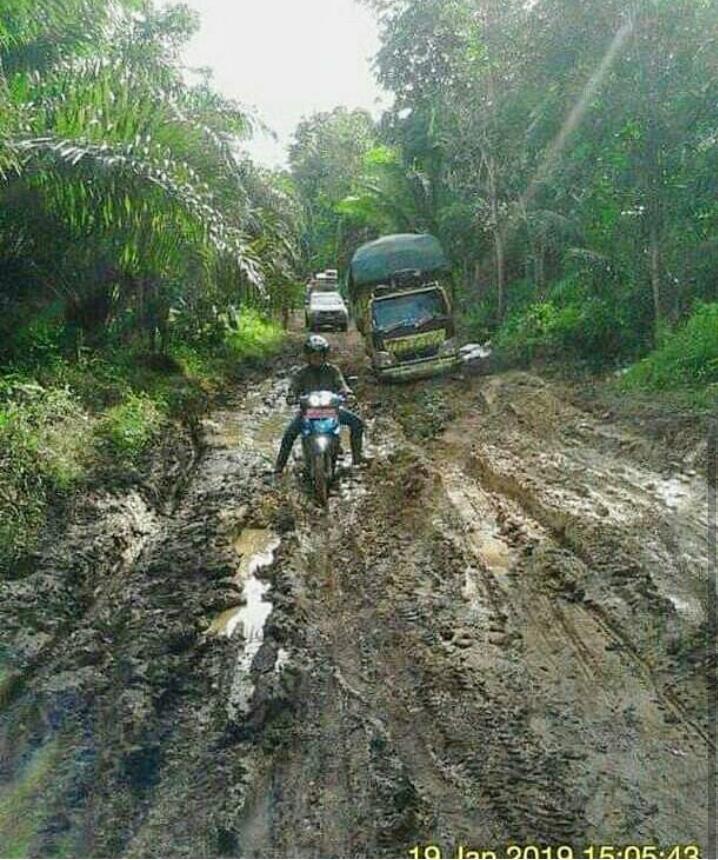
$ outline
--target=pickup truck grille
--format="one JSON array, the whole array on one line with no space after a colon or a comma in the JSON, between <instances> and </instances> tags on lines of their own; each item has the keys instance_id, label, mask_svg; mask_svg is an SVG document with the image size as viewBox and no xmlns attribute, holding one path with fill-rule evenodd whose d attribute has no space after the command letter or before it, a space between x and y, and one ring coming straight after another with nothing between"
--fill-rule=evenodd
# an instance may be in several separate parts
<instances>
[{"instance_id":1,"label":"pickup truck grille","mask_svg":"<svg viewBox=\"0 0 718 860\"><path fill-rule=\"evenodd\" d=\"M413 361L430 358L436 356L439 352L439 345L433 344L408 352L402 352L396 356L398 360L403 362L408 361Z\"/></svg>"},{"instance_id":2,"label":"pickup truck grille","mask_svg":"<svg viewBox=\"0 0 718 860\"><path fill-rule=\"evenodd\" d=\"M319 312L315 314L315 320L319 323L327 323L327 324L335 322L340 323L345 321L346 317L342 312Z\"/></svg>"}]
</instances>

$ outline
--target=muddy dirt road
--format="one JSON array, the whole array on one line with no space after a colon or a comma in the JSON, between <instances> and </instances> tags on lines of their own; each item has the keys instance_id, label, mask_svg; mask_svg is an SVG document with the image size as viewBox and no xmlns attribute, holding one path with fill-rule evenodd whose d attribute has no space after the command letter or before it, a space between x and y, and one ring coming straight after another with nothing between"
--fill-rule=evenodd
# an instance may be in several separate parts
<instances>
[{"instance_id":1,"label":"muddy dirt road","mask_svg":"<svg viewBox=\"0 0 718 860\"><path fill-rule=\"evenodd\" d=\"M506 855L507 845L571 846L578 858L589 844L674 846L696 843L708 855L715 746L712 618L715 590L709 498L698 464L574 405L558 386L523 372L377 388L365 375L357 336L335 338L344 367L361 375L358 392L374 462L359 474L345 474L326 514L316 509L293 474L276 484L266 474L288 413L282 406L290 362L206 421L201 446L188 437L168 440L143 485L126 492L96 493L55 527L30 570L2 585L2 659L0 729L0 854L58 856L404 857L416 845L436 844L450 857L459 845Z\"/></svg>"}]
</instances>

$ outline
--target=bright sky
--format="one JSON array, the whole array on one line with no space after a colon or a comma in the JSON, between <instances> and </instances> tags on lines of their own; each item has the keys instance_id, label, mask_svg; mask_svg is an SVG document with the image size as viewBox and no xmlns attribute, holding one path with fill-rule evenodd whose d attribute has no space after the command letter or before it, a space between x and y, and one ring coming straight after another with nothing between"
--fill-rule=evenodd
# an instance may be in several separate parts
<instances>
[{"instance_id":1,"label":"bright sky","mask_svg":"<svg viewBox=\"0 0 718 860\"><path fill-rule=\"evenodd\" d=\"M189 66L210 66L214 71L214 84L221 92L258 109L261 119L280 136L276 142L266 135L257 134L249 147L254 159L268 166L285 165L286 148L301 117L342 104L349 108L364 107L377 116L388 101L374 80L370 62L378 48L378 32L372 13L354 0L184 0L201 14L202 26L185 55Z\"/></svg>"}]
</instances>

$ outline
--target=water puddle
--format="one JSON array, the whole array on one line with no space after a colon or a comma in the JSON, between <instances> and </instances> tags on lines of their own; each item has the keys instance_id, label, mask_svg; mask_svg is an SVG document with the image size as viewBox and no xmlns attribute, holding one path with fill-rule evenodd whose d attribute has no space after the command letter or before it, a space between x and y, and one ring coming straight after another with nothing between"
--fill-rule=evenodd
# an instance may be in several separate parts
<instances>
[{"instance_id":1,"label":"water puddle","mask_svg":"<svg viewBox=\"0 0 718 860\"><path fill-rule=\"evenodd\" d=\"M269 455L273 457L278 453L279 444L286 428L293 416L293 412L283 408L283 410L275 413L258 424L254 432L252 440L253 446L261 452Z\"/></svg>"},{"instance_id":2,"label":"water puddle","mask_svg":"<svg viewBox=\"0 0 718 860\"><path fill-rule=\"evenodd\" d=\"M254 690L250 672L253 661L264 641L264 628L273 608L271 601L265 599L271 583L258 578L257 572L273 564L275 551L280 544L280 539L267 529L245 529L235 541L234 547L240 559L235 579L237 583L242 585L242 605L229 608L216 617L206 632L210 635L231 638L240 626L244 642L243 650L234 675L228 708L233 717L237 711L246 712ZM274 670L279 672L289 657L280 650Z\"/></svg>"},{"instance_id":3,"label":"water puddle","mask_svg":"<svg viewBox=\"0 0 718 860\"><path fill-rule=\"evenodd\" d=\"M496 574L502 575L507 573L511 566L512 560L511 553L507 545L501 540L495 537L490 530L482 525L474 530L471 541L477 545L477 553L483 562L490 571Z\"/></svg>"},{"instance_id":4,"label":"water puddle","mask_svg":"<svg viewBox=\"0 0 718 860\"><path fill-rule=\"evenodd\" d=\"M511 550L498 534L498 524L490 505L478 488L462 485L462 475L445 474L445 486L449 499L459 513L466 526L468 540L474 552L488 570L495 575L502 576L507 574L513 564L513 555Z\"/></svg>"},{"instance_id":5,"label":"water puddle","mask_svg":"<svg viewBox=\"0 0 718 860\"><path fill-rule=\"evenodd\" d=\"M250 646L256 646L251 654L252 658L262 643L264 625L272 609L272 603L263 599L269 588L269 583L258 579L255 574L259 570L272 564L275 552L280 543L279 538L266 529L245 529L234 543L235 550L240 557L240 563L234 579L243 586L242 600L243 605L227 609L215 618L207 632L211 635L231 637L241 623L245 644L245 651L250 651Z\"/></svg>"},{"instance_id":6,"label":"water puddle","mask_svg":"<svg viewBox=\"0 0 718 860\"><path fill-rule=\"evenodd\" d=\"M276 455L283 432L294 414L285 407L278 407L277 410L265 410L261 413L227 413L217 416L220 422L205 422L205 431L209 430L213 443L224 448L258 452L272 457Z\"/></svg>"},{"instance_id":7,"label":"water puddle","mask_svg":"<svg viewBox=\"0 0 718 860\"><path fill-rule=\"evenodd\" d=\"M467 567L465 571L465 577L464 584L461 591L462 597L470 603L474 603L478 601L480 594L476 583L477 571L470 567Z\"/></svg>"},{"instance_id":8,"label":"water puddle","mask_svg":"<svg viewBox=\"0 0 718 860\"><path fill-rule=\"evenodd\" d=\"M677 477L673 477L656 483L654 494L668 507L675 510L681 507L688 507L691 502L691 495L690 488L684 481Z\"/></svg>"},{"instance_id":9,"label":"water puddle","mask_svg":"<svg viewBox=\"0 0 718 860\"><path fill-rule=\"evenodd\" d=\"M289 652L281 646L278 650L277 656L275 661L274 670L275 673L281 673L284 668L287 664L289 660Z\"/></svg>"},{"instance_id":10,"label":"water puddle","mask_svg":"<svg viewBox=\"0 0 718 860\"><path fill-rule=\"evenodd\" d=\"M211 443L219 447L247 451L257 451L272 458L276 455L281 437L286 426L294 415L293 407L289 407L285 402L286 382L271 380L269 384L265 384L248 394L234 410L216 413L213 418L204 420L204 429Z\"/></svg>"},{"instance_id":11,"label":"water puddle","mask_svg":"<svg viewBox=\"0 0 718 860\"><path fill-rule=\"evenodd\" d=\"M667 594L677 612L695 619L700 620L704 615L704 613L699 600L689 595L684 596L680 596L676 594Z\"/></svg>"}]
</instances>

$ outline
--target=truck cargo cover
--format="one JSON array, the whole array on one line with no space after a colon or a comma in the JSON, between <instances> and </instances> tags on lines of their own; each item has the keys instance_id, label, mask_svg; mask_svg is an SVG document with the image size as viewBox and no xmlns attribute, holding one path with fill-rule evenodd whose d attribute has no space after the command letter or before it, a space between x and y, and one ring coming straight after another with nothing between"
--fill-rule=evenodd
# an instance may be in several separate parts
<instances>
[{"instance_id":1,"label":"truck cargo cover","mask_svg":"<svg viewBox=\"0 0 718 860\"><path fill-rule=\"evenodd\" d=\"M449 264L437 239L429 234L396 234L386 236L361 246L355 253L351 262L351 281L355 287L388 281L392 274L398 271L408 269L417 269L426 272L447 268Z\"/></svg>"}]
</instances>

